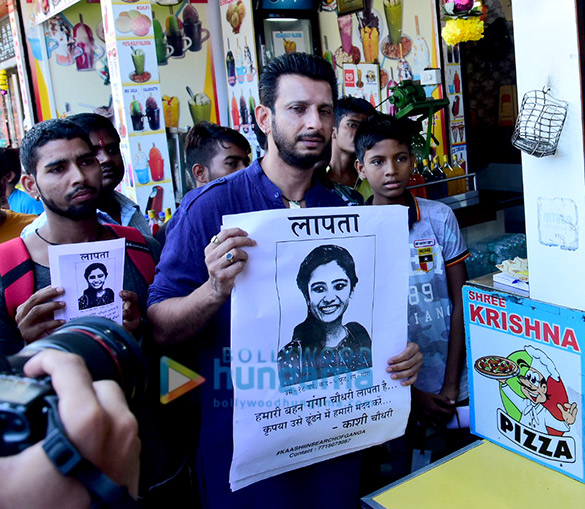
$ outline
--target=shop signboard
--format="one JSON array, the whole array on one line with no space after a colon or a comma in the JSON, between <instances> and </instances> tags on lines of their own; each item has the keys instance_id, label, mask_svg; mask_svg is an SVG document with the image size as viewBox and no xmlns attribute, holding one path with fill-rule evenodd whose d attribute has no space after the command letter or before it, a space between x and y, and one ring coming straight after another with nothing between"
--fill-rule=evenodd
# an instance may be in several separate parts
<instances>
[{"instance_id":1,"label":"shop signboard","mask_svg":"<svg viewBox=\"0 0 585 509\"><path fill-rule=\"evenodd\" d=\"M15 56L15 52L11 26L9 17L0 20L0 62L3 62Z\"/></svg>"},{"instance_id":2,"label":"shop signboard","mask_svg":"<svg viewBox=\"0 0 585 509\"><path fill-rule=\"evenodd\" d=\"M410 409L410 390L386 373L387 361L406 347L408 263L406 207L366 207L276 210L224 216L223 228L243 227L256 242L243 272L237 278L231 301L231 350L224 353L230 362L234 392L232 401L218 404L232 406L234 449L229 484L235 490L266 478L378 444L403 434Z\"/></svg>"},{"instance_id":3,"label":"shop signboard","mask_svg":"<svg viewBox=\"0 0 585 509\"><path fill-rule=\"evenodd\" d=\"M472 433L487 438L494 443L585 483L584 467L583 420L585 385L584 371L585 361L582 351L585 346L585 312L541 302L484 286L470 284L463 287L469 377Z\"/></svg>"},{"instance_id":4,"label":"shop signboard","mask_svg":"<svg viewBox=\"0 0 585 509\"><path fill-rule=\"evenodd\" d=\"M253 19L253 8L251 0L220 0L220 14L224 53L223 58L226 69L230 127L240 132L250 143L252 147L252 158L257 158L260 154L260 148L253 129L253 122L255 107L259 103L258 86L258 64Z\"/></svg>"},{"instance_id":5,"label":"shop signboard","mask_svg":"<svg viewBox=\"0 0 585 509\"><path fill-rule=\"evenodd\" d=\"M154 37L151 5L148 0L129 3L118 0L102 0L101 5L104 22L104 31L111 84L113 113L121 139L121 147L126 169L121 191L139 204L142 211L154 210L158 214L168 207L174 210L175 204L171 169L165 127L167 110L163 108Z\"/></svg>"}]
</instances>

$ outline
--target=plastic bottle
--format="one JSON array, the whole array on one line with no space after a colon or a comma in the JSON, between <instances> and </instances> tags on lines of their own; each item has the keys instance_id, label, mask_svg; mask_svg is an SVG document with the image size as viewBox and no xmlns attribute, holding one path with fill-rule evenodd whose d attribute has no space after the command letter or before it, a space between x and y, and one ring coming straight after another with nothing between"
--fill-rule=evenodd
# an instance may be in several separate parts
<instances>
[{"instance_id":1,"label":"plastic bottle","mask_svg":"<svg viewBox=\"0 0 585 509\"><path fill-rule=\"evenodd\" d=\"M170 220L172 216L172 212L170 207L168 207L164 209L164 221L165 223L169 221Z\"/></svg>"},{"instance_id":2,"label":"plastic bottle","mask_svg":"<svg viewBox=\"0 0 585 509\"><path fill-rule=\"evenodd\" d=\"M453 169L456 176L465 176L466 174L465 170L461 165L455 153L452 157L453 163ZM468 191L468 186L466 178L462 178L457 181L458 183L458 194L464 193Z\"/></svg>"},{"instance_id":3,"label":"plastic bottle","mask_svg":"<svg viewBox=\"0 0 585 509\"><path fill-rule=\"evenodd\" d=\"M456 177L455 171L453 169L449 164L449 160L447 155L442 155L442 164L443 162L442 170L448 180L449 179ZM448 196L452 196L458 194L459 184L459 180L450 180L447 183Z\"/></svg>"},{"instance_id":4,"label":"plastic bottle","mask_svg":"<svg viewBox=\"0 0 585 509\"><path fill-rule=\"evenodd\" d=\"M148 211L149 225L150 230L153 236L157 233L160 227L158 220L157 221L156 211L152 209Z\"/></svg>"},{"instance_id":5,"label":"plastic bottle","mask_svg":"<svg viewBox=\"0 0 585 509\"><path fill-rule=\"evenodd\" d=\"M422 175L425 181L425 183L429 184L434 183L436 179L431 170L427 159L423 159L423 168ZM426 187L427 199L437 199L437 193L436 188L438 187L434 185L430 185Z\"/></svg>"},{"instance_id":6,"label":"plastic bottle","mask_svg":"<svg viewBox=\"0 0 585 509\"><path fill-rule=\"evenodd\" d=\"M433 157L433 167L432 172L435 177L435 181L444 181L440 184L436 184L437 190L437 198L447 197L448 193L447 183L445 182L446 176L442 170L439 160L438 156Z\"/></svg>"},{"instance_id":7,"label":"plastic bottle","mask_svg":"<svg viewBox=\"0 0 585 509\"><path fill-rule=\"evenodd\" d=\"M425 183L425 180L421 173L418 170L418 164L414 161L414 168L408 182L408 186L413 186L423 184ZM418 187L410 190L413 195L418 197L425 198L427 197L426 188L424 187Z\"/></svg>"}]
</instances>

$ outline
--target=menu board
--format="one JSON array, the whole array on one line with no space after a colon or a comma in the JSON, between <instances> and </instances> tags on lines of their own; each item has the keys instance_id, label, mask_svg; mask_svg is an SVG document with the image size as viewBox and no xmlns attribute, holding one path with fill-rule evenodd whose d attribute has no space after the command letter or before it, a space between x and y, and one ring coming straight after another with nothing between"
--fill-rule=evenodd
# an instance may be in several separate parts
<instances>
[{"instance_id":1,"label":"menu board","mask_svg":"<svg viewBox=\"0 0 585 509\"><path fill-rule=\"evenodd\" d=\"M171 169L165 128L165 124L170 121L173 114L172 107L163 106L161 94L154 38L151 4L148 0L130 3L118 0L103 0L101 4L104 23L104 30L111 83L114 114L121 139L121 149L127 170L123 182L123 192L138 203L143 211L154 210L158 214L168 207L174 210L175 204Z\"/></svg>"},{"instance_id":2,"label":"menu board","mask_svg":"<svg viewBox=\"0 0 585 509\"><path fill-rule=\"evenodd\" d=\"M10 24L10 20L7 16L6 18L0 20L0 62L3 62L15 56L15 51L13 38Z\"/></svg>"},{"instance_id":3,"label":"menu board","mask_svg":"<svg viewBox=\"0 0 585 509\"><path fill-rule=\"evenodd\" d=\"M362 98L371 103L374 108L381 102L380 95L380 89L379 68L378 64L343 64L344 76L344 94L350 96Z\"/></svg>"},{"instance_id":4,"label":"menu board","mask_svg":"<svg viewBox=\"0 0 585 509\"><path fill-rule=\"evenodd\" d=\"M220 11L227 81L229 108L230 127L244 135L251 145L253 159L260 156L260 148L253 129L254 109L259 102L258 87L258 72L253 20L252 0L220 0Z\"/></svg>"}]
</instances>

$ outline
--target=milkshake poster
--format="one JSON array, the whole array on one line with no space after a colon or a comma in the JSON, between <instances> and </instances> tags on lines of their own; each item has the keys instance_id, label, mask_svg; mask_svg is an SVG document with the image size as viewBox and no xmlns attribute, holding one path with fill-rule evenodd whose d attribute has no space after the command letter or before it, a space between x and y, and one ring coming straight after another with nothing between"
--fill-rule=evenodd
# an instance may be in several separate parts
<instances>
[{"instance_id":1,"label":"milkshake poster","mask_svg":"<svg viewBox=\"0 0 585 509\"><path fill-rule=\"evenodd\" d=\"M463 287L470 387L471 421L472 432L552 469L584 482L583 413L584 409L583 356L585 329L583 312L551 305L505 293L472 286Z\"/></svg>"},{"instance_id":2,"label":"milkshake poster","mask_svg":"<svg viewBox=\"0 0 585 509\"><path fill-rule=\"evenodd\" d=\"M249 258L244 270L237 278L231 301L231 367L235 401L233 418L234 451L229 484L236 490L263 479L381 443L403 434L410 409L410 390L386 374L387 360L403 351L406 345L408 276L407 207L365 207L280 210L256 212L223 217L223 228L243 227L258 244L248 250Z\"/></svg>"},{"instance_id":3,"label":"milkshake poster","mask_svg":"<svg viewBox=\"0 0 585 509\"><path fill-rule=\"evenodd\" d=\"M254 33L252 4L251 0L220 0L220 11L223 45L225 53L224 58L226 71L230 126L244 135L251 145L252 149L252 159L259 157L261 153L259 145L253 130L254 112L256 106L259 102L258 89L258 59Z\"/></svg>"}]
</instances>

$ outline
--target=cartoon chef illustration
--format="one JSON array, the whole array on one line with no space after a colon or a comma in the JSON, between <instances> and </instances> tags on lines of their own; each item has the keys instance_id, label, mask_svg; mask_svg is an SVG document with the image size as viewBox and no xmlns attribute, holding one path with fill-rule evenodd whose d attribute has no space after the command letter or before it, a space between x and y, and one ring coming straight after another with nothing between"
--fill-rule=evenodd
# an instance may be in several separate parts
<instances>
[{"instance_id":1,"label":"cartoon chef illustration","mask_svg":"<svg viewBox=\"0 0 585 509\"><path fill-rule=\"evenodd\" d=\"M501 391L503 401L505 396L521 414L517 420L522 424L539 432L559 436L569 431L571 425L575 423L578 411L577 403L569 403L567 393L563 382L553 361L540 349L527 345L523 351L515 352L507 358L513 359L520 369L517 377L501 380ZM515 384L515 389L511 387Z\"/></svg>"}]
</instances>

